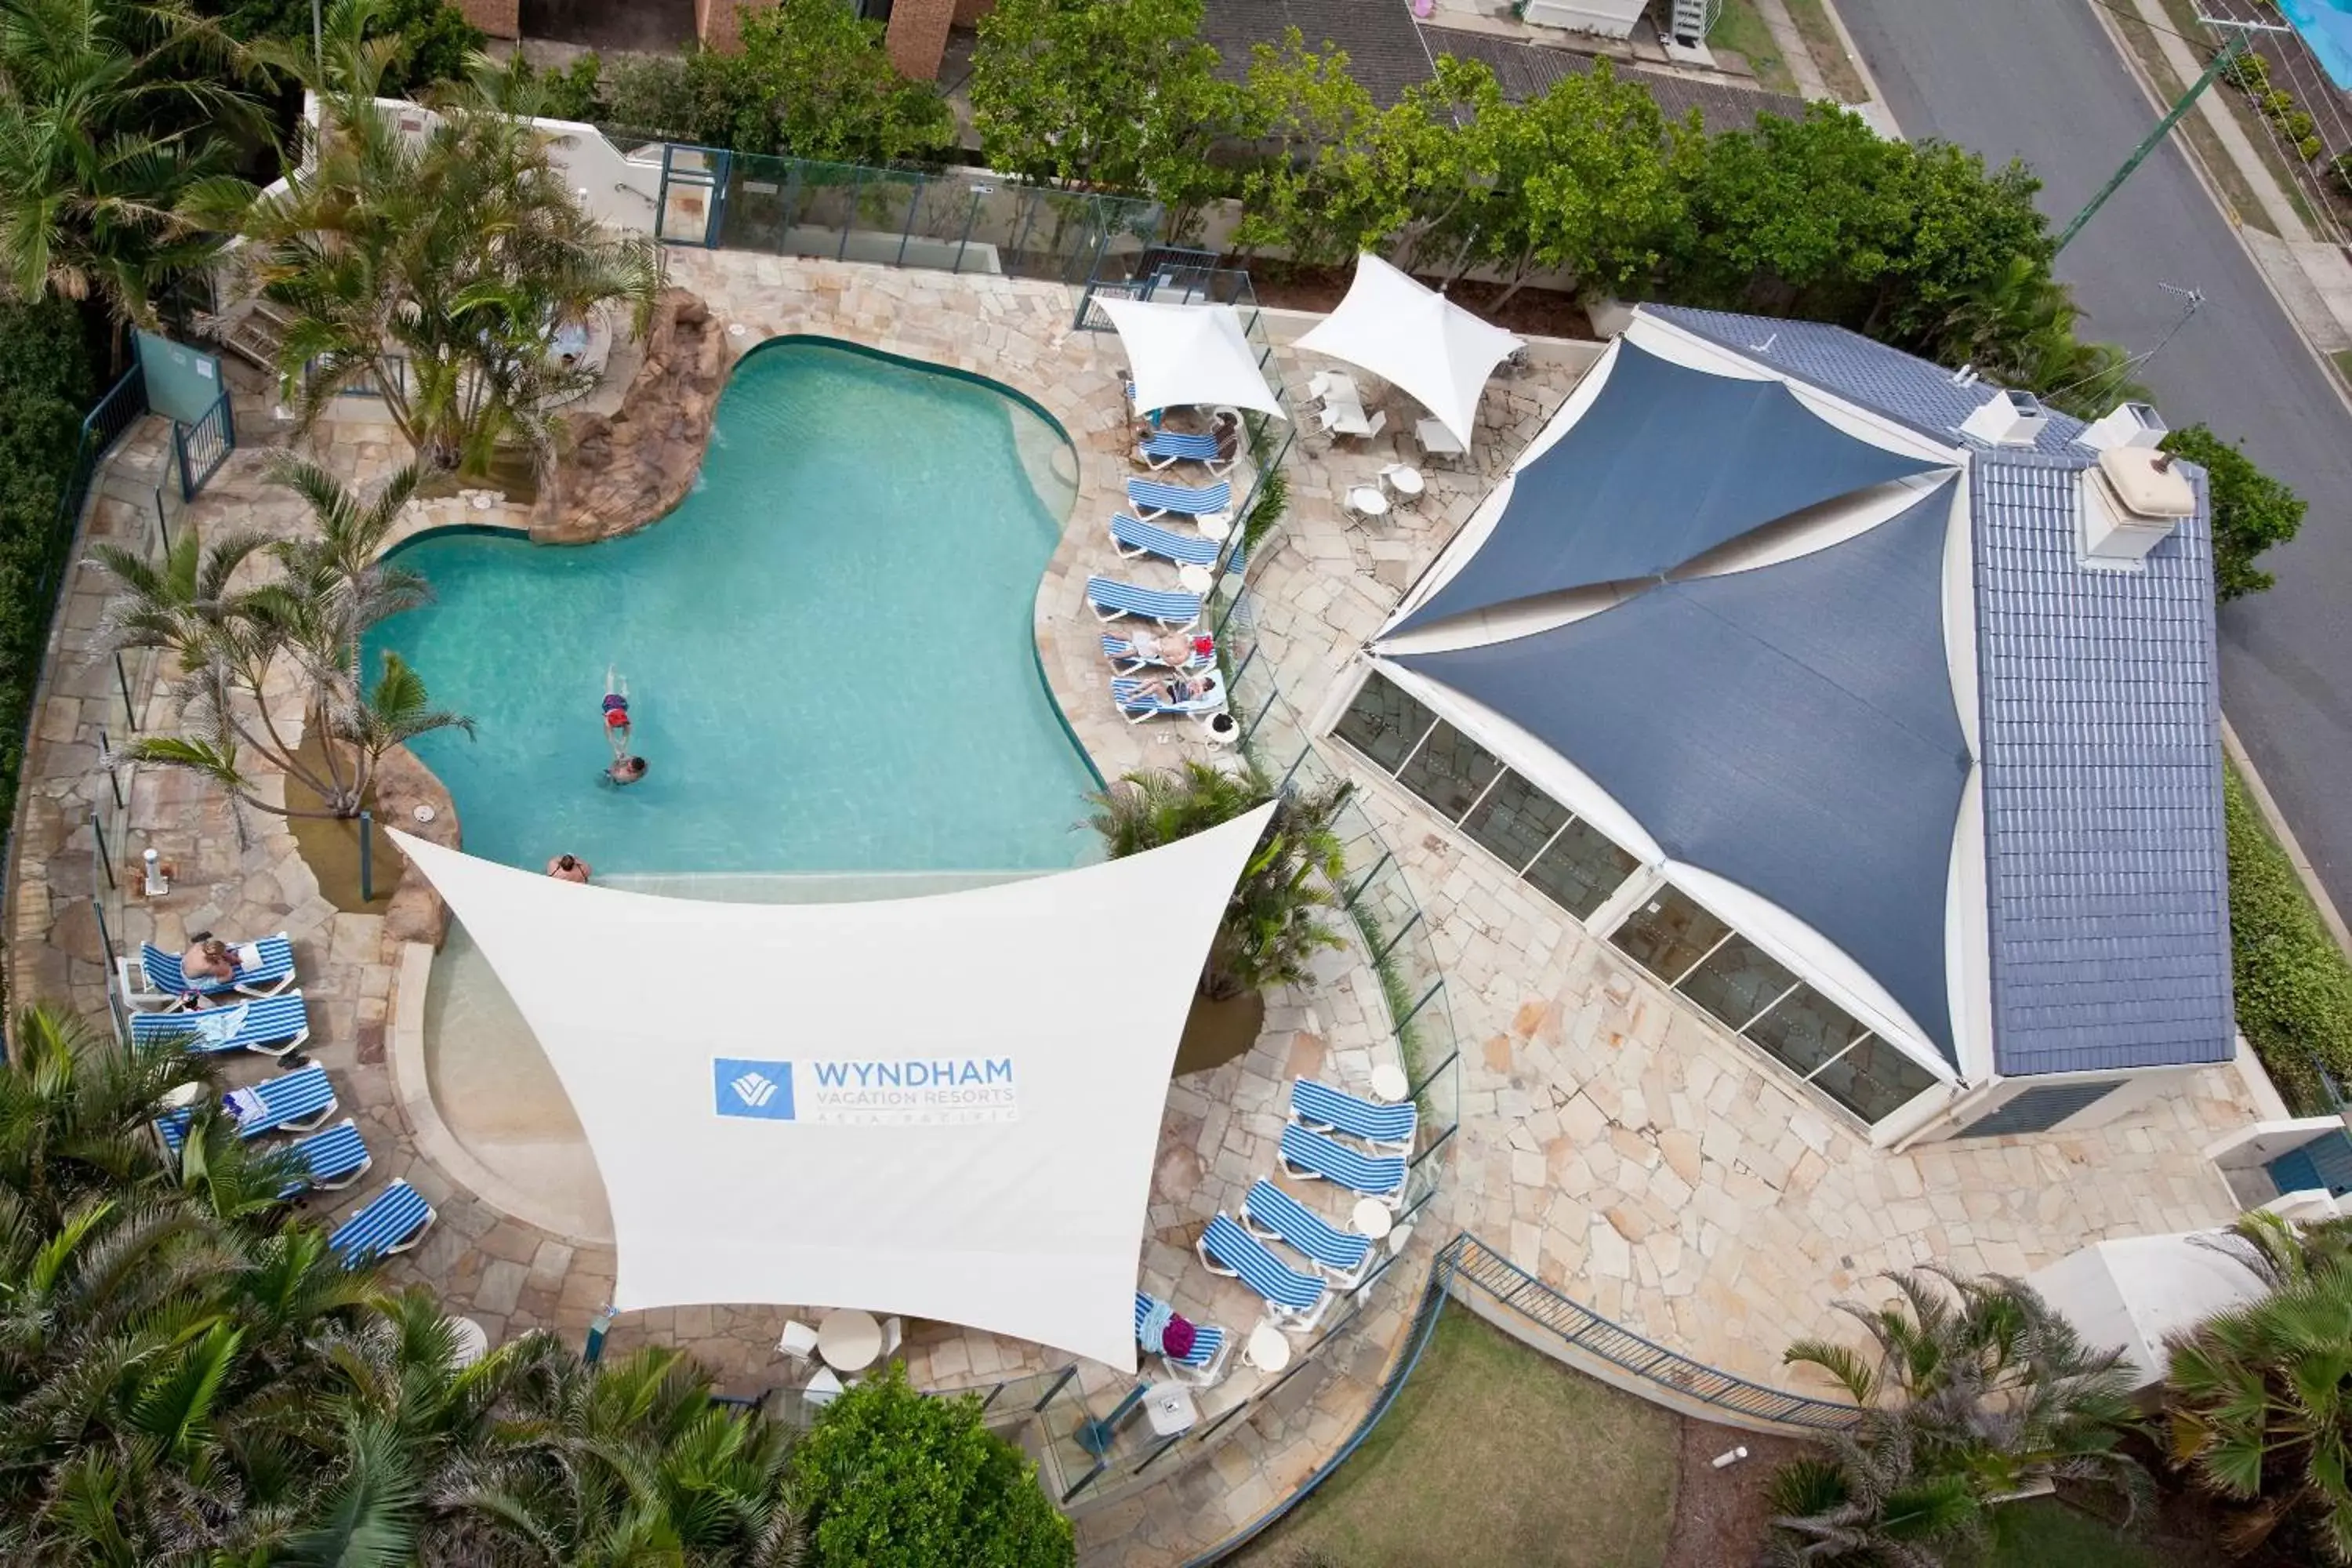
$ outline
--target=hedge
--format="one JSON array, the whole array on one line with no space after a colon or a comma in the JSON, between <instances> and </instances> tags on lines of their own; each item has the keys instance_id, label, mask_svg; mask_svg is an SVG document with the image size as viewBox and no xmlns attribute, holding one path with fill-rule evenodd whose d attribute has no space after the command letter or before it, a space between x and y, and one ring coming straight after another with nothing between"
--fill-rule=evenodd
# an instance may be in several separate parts
<instances>
[{"instance_id":1,"label":"hedge","mask_svg":"<svg viewBox=\"0 0 2352 1568\"><path fill-rule=\"evenodd\" d=\"M49 629L55 594L41 594L42 570L53 531L58 500L73 463L80 420L95 396L94 376L75 309L55 300L30 304L0 300L0 848L4 848L13 814L32 700Z\"/></svg>"},{"instance_id":2,"label":"hedge","mask_svg":"<svg viewBox=\"0 0 2352 1568\"><path fill-rule=\"evenodd\" d=\"M2352 1084L2352 963L2336 944L2283 847L2272 836L2233 767L2224 776L2237 1026L2289 1102L2301 1112L2323 1113L2331 1108L2315 1064L2323 1064L2339 1085Z\"/></svg>"}]
</instances>

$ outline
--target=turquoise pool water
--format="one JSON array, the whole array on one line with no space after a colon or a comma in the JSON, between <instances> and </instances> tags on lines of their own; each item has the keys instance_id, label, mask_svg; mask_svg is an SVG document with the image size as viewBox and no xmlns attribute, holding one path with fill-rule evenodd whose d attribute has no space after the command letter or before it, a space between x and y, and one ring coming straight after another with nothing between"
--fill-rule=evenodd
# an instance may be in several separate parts
<instances>
[{"instance_id":1,"label":"turquoise pool water","mask_svg":"<svg viewBox=\"0 0 2352 1568\"><path fill-rule=\"evenodd\" d=\"M481 532L423 536L399 553L433 584L435 603L389 620L370 637L370 668L386 647L415 662L438 705L473 715L478 732L424 736L415 750L452 790L468 851L531 868L567 850L604 871L776 873L1042 869L1066 867L1092 853L1091 836L1073 831L1093 778L1045 692L1034 660L1031 606L1076 490L1075 454L1058 430L1026 404L989 384L812 340L780 340L745 357L724 393L698 486L671 515L636 534L585 547L548 547ZM612 787L599 712L608 665L626 676L645 781Z\"/></svg>"},{"instance_id":2,"label":"turquoise pool water","mask_svg":"<svg viewBox=\"0 0 2352 1568\"><path fill-rule=\"evenodd\" d=\"M2279 0L2281 10L2307 44L2333 83L2339 89L2352 89L2352 0Z\"/></svg>"}]
</instances>

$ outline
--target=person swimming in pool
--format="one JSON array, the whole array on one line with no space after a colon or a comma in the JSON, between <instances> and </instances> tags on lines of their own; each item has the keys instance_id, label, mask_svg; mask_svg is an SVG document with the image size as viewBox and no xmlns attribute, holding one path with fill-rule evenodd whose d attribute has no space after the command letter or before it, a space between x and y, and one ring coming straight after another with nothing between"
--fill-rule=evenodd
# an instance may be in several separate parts
<instances>
[{"instance_id":1,"label":"person swimming in pool","mask_svg":"<svg viewBox=\"0 0 2352 1568\"><path fill-rule=\"evenodd\" d=\"M634 754L619 757L606 771L605 776L613 783L619 785L634 784L645 777L648 765L645 758Z\"/></svg>"}]
</instances>

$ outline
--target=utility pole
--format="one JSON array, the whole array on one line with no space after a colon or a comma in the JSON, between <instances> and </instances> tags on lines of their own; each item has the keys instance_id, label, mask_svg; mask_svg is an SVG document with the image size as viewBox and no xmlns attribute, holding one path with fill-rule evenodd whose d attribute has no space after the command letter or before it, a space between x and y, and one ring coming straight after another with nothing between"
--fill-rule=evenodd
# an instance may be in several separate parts
<instances>
[{"instance_id":1,"label":"utility pole","mask_svg":"<svg viewBox=\"0 0 2352 1568\"><path fill-rule=\"evenodd\" d=\"M2251 35L2257 33L2292 33L2291 26L2213 17L2200 14L2198 21L2224 34L2224 43L2200 77L2185 90L2179 100L2060 234L2053 252L2063 250L2188 112L2214 79L2251 47Z\"/></svg>"}]
</instances>

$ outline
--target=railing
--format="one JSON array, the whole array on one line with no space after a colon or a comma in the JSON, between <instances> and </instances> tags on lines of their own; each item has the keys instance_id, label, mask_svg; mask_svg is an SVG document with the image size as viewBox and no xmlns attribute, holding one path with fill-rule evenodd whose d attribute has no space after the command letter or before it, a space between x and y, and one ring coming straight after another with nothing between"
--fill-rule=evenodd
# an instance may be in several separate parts
<instances>
[{"instance_id":1,"label":"railing","mask_svg":"<svg viewBox=\"0 0 2352 1568\"><path fill-rule=\"evenodd\" d=\"M1108 314L1097 308L1098 300L1125 299L1171 304L1217 303L1233 305L1242 316L1245 329L1263 344L1259 306L1250 275L1245 269L1220 268L1216 252L1155 246L1130 258L1121 257L1115 270L1095 272L1088 279L1073 324L1091 331L1114 330ZM1262 366L1270 349L1261 353Z\"/></svg>"},{"instance_id":2,"label":"railing","mask_svg":"<svg viewBox=\"0 0 2352 1568\"><path fill-rule=\"evenodd\" d=\"M1446 1247L1438 1265L1455 1295L1466 1297L1465 1286L1581 1352L1655 1385L1674 1398L1695 1400L1757 1420L1796 1428L1835 1431L1853 1426L1862 1413L1852 1404L1819 1399L1759 1384L1694 1360L1611 1321L1518 1268L1477 1238L1464 1232Z\"/></svg>"},{"instance_id":3,"label":"railing","mask_svg":"<svg viewBox=\"0 0 2352 1568\"><path fill-rule=\"evenodd\" d=\"M173 443L180 473L184 500L192 501L236 446L230 394L225 386L218 399L192 425L174 424Z\"/></svg>"},{"instance_id":4,"label":"railing","mask_svg":"<svg viewBox=\"0 0 2352 1568\"><path fill-rule=\"evenodd\" d=\"M90 410L81 423L74 460L60 495L49 540L44 552L39 598L46 603L60 581L92 479L102 458L127 427L148 410L142 372L135 363Z\"/></svg>"}]
</instances>

